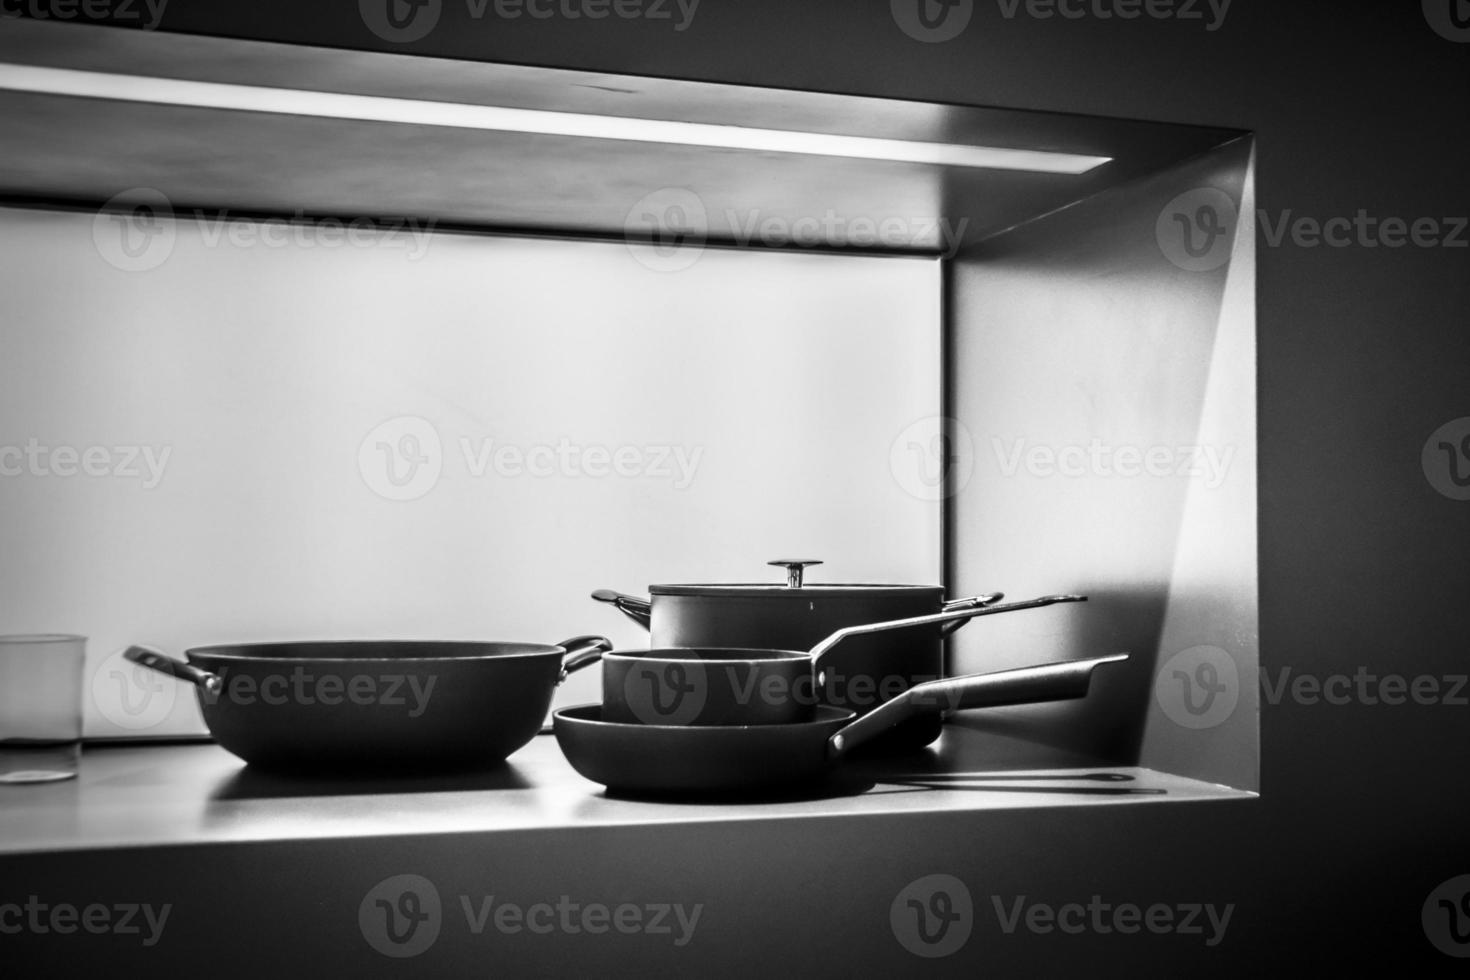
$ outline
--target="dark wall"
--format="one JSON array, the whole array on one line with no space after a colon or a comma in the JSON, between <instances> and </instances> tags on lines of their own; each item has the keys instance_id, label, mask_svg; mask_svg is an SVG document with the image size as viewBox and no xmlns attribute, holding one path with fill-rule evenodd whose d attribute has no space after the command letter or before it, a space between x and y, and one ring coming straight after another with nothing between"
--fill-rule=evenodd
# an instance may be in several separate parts
<instances>
[{"instance_id":1,"label":"dark wall","mask_svg":"<svg viewBox=\"0 0 1470 980\"><path fill-rule=\"evenodd\" d=\"M164 29L777 86L1235 126L1258 133L1258 203L1273 226L1280 216L1442 218L1470 214L1470 147L1465 108L1470 91L1470 46L1435 34L1417 3L1235 0L1217 31L1198 21L1005 17L997 0L978 2L967 30L946 44L919 43L897 28L887 2L839 0L705 0L682 33L669 21L469 21L463 0L444 0L444 20L423 42L398 48L365 31L352 0L304 8L291 0L172 0ZM1260 543L1263 673L1274 682L1280 673L1446 675L1470 672L1470 504L1435 492L1421 465L1421 450L1434 429L1470 412L1470 233L1460 232L1461 247L1307 247L1259 242ZM1423 950L1419 906L1435 884L1470 870L1470 782L1464 778L1470 706L1369 704L1357 696L1346 706L1263 700L1263 800L1238 817L1205 825L1201 845L1257 870L1258 899L1279 917L1277 933L1329 957L1383 944Z\"/></svg>"}]
</instances>

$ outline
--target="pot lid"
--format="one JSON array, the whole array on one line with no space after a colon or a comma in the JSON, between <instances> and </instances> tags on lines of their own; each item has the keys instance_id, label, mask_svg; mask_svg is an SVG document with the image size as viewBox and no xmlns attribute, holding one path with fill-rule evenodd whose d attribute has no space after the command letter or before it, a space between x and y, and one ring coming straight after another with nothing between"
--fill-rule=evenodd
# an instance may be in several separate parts
<instances>
[{"instance_id":1,"label":"pot lid","mask_svg":"<svg viewBox=\"0 0 1470 980\"><path fill-rule=\"evenodd\" d=\"M806 584L803 579L807 566L822 564L820 560L776 560L767 563L787 570L787 583L678 584L674 585L651 585L649 591L654 595L689 596L718 596L810 598L815 595L850 594L878 592L884 594L908 593L940 595L944 592L941 586L867 583L861 584Z\"/></svg>"}]
</instances>

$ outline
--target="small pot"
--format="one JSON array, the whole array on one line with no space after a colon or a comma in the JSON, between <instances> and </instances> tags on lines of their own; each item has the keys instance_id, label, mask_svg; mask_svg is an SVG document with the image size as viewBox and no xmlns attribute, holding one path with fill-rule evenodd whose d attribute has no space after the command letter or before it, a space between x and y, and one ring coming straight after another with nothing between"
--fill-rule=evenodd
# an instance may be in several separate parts
<instances>
[{"instance_id":1,"label":"small pot","mask_svg":"<svg viewBox=\"0 0 1470 980\"><path fill-rule=\"evenodd\" d=\"M946 601L943 588L936 585L856 584L807 583L806 568L823 563L815 560L778 560L767 563L786 569L786 582L751 584L670 584L650 586L647 599L603 589L591 594L593 599L610 604L649 631L652 648L738 648L764 650L805 651L838 630L855 625L917 617L990 605L1005 597L1000 592ZM967 621L962 619L932 627L854 637L829 661L827 678L818 695L822 703L864 713L899 691L944 676L943 639ZM926 716L885 736L885 743L919 748L939 737L939 721Z\"/></svg>"},{"instance_id":2,"label":"small pot","mask_svg":"<svg viewBox=\"0 0 1470 980\"><path fill-rule=\"evenodd\" d=\"M1011 604L949 611L930 615L845 627L822 640L809 652L731 648L675 648L604 654L602 719L613 723L673 726L739 726L792 724L812 720L821 701L819 694L827 686L826 667L839 644L861 636L923 629L983 616L1068 602L1086 601L1083 596L1052 596ZM890 689L867 691L865 709L875 709L912 687L896 676Z\"/></svg>"}]
</instances>

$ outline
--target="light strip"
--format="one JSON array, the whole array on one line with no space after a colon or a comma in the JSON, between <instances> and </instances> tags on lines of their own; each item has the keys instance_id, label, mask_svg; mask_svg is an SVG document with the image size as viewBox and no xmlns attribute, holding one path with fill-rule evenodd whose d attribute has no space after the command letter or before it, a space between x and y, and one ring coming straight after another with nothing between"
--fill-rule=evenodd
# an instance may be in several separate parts
<instances>
[{"instance_id":1,"label":"light strip","mask_svg":"<svg viewBox=\"0 0 1470 980\"><path fill-rule=\"evenodd\" d=\"M967 167L1077 175L1108 162L1111 158L1046 151L886 139L550 111L128 75L0 63L0 89L56 95L168 105L480 130L737 149Z\"/></svg>"}]
</instances>

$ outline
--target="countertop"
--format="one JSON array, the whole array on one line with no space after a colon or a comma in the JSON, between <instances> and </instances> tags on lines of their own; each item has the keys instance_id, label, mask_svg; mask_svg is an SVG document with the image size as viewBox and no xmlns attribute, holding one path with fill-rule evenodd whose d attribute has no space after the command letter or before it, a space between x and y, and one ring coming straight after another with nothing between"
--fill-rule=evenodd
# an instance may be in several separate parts
<instances>
[{"instance_id":1,"label":"countertop","mask_svg":"<svg viewBox=\"0 0 1470 980\"><path fill-rule=\"evenodd\" d=\"M119 744L87 747L77 779L52 784L0 787L0 855L198 844L289 841L461 833L505 834L533 830L784 819L853 818L884 814L1117 806L1251 797L1250 793L1143 768L1087 765L1055 768L1056 754L1001 736L951 724L935 748L902 758L850 760L829 782L794 795L716 800L653 800L615 797L570 769L551 735L540 735L497 770L475 775L356 780L286 777L256 772L213 743L161 745ZM1035 768L1040 758L1051 759L1052 766Z\"/></svg>"}]
</instances>

